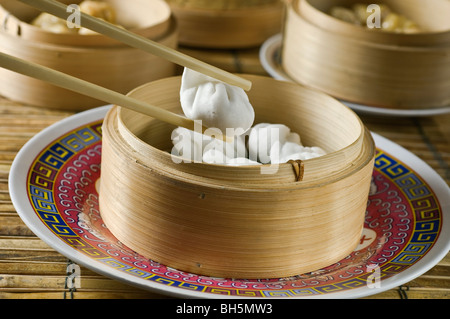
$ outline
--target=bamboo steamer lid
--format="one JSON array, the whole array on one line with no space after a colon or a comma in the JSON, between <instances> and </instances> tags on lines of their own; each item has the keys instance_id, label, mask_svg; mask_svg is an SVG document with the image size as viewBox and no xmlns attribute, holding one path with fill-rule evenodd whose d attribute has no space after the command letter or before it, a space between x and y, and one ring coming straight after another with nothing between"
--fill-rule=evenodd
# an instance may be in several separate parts
<instances>
[{"instance_id":1,"label":"bamboo steamer lid","mask_svg":"<svg viewBox=\"0 0 450 319\"><path fill-rule=\"evenodd\" d=\"M94 34L84 35L76 33L69 33L61 34L48 31L30 24L33 19L38 16L41 12L29 6L14 0L0 0L0 11L1 31L23 39L29 41L33 41L58 45L77 46L124 46L121 43L115 40L101 34ZM114 7L117 14L117 23L122 26L135 33L150 39L155 39L159 38L168 32L171 26L171 11L169 6L162 0L131 0L127 1L117 0L100 0ZM67 4L80 4L83 0L60 0L60 2Z\"/></svg>"},{"instance_id":2,"label":"bamboo steamer lid","mask_svg":"<svg viewBox=\"0 0 450 319\"><path fill-rule=\"evenodd\" d=\"M182 4L178 2L169 2L171 8L180 26L180 32L179 41L180 45L203 48L230 49L248 48L258 46L271 36L281 31L282 24L283 4L278 1L270 1L258 2L252 1L253 5L245 5L246 1L234 3L239 4L227 9L221 9L227 1L217 2L209 0L208 5L195 5L197 2Z\"/></svg>"},{"instance_id":3,"label":"bamboo steamer lid","mask_svg":"<svg viewBox=\"0 0 450 319\"><path fill-rule=\"evenodd\" d=\"M373 106L400 109L423 109L439 107L446 107L450 105L450 59L449 22L444 23L442 19L435 19L435 23L424 24L428 19L416 20L433 31L416 34L395 34L356 27L326 16L322 10L314 9L313 4L324 10L328 8L320 1L294 0L288 5L282 52L282 67L294 81L316 88L342 100ZM444 0L436 0L432 2L441 6L422 11L425 13L432 9L450 14L450 4ZM420 11L413 11L419 16ZM413 0L404 2L411 4ZM391 5L390 0L385 3ZM399 13L404 12L399 8Z\"/></svg>"},{"instance_id":4,"label":"bamboo steamer lid","mask_svg":"<svg viewBox=\"0 0 450 319\"><path fill-rule=\"evenodd\" d=\"M270 174L262 174L261 166L234 167L208 164L176 163L172 160L170 134L174 127L119 107L114 107L106 116L103 127L102 170L100 189L100 210L106 225L119 240L145 257L180 270L211 276L242 278L276 278L296 275L325 267L347 256L358 244L362 230L374 160L374 143L370 134L353 112L337 101L325 95L294 84L259 76L245 76L253 82L253 89L248 93L257 114L257 122L269 121L283 123L300 133L303 142L321 146L329 152L325 157L304 161L304 179L297 182L293 164L283 164ZM181 77L174 77L150 83L134 90L130 95L176 112L181 110L178 97Z\"/></svg>"}]
</instances>

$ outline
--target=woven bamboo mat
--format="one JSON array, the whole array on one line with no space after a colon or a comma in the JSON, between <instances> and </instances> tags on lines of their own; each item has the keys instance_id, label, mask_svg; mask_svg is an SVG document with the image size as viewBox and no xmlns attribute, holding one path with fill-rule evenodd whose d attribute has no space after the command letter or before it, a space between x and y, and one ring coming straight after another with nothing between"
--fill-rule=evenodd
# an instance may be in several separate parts
<instances>
[{"instance_id":1,"label":"woven bamboo mat","mask_svg":"<svg viewBox=\"0 0 450 319\"><path fill-rule=\"evenodd\" d=\"M42 109L16 103L0 97L0 299L39 298L113 299L121 298L158 298L162 296L138 289L95 273L81 266L83 286L72 293L66 287L68 259L54 250L34 235L22 221L13 207L8 190L8 176L13 159L22 146L37 133L52 124L74 113L68 112ZM425 118L401 118L389 119L381 117L362 116L363 122L372 130L413 152L427 163L450 185L450 115ZM425 274L403 286L369 297L372 298L450 298L450 253L436 266ZM215 50L199 50L187 48L179 48L183 52L231 72L261 74L266 74L259 61L257 49L229 51Z\"/></svg>"},{"instance_id":2,"label":"woven bamboo mat","mask_svg":"<svg viewBox=\"0 0 450 319\"><path fill-rule=\"evenodd\" d=\"M22 105L0 97L0 299L37 298L117 299L128 298L158 298L162 296L138 289L95 273L81 266L83 286L72 293L66 287L66 270L69 261L34 235L22 221L13 207L8 190L8 174L15 155L28 140L41 130L73 113L45 109ZM430 165L450 186L450 136L449 132L450 116L422 118L388 119L380 117L363 116L362 119L371 130L395 142L413 152ZM425 274L403 286L369 297L372 298L450 298L450 254L436 266Z\"/></svg>"},{"instance_id":3,"label":"woven bamboo mat","mask_svg":"<svg viewBox=\"0 0 450 319\"><path fill-rule=\"evenodd\" d=\"M267 74L260 62L259 57L259 47L245 49L235 50L205 49L200 49L185 47L180 47L179 51L205 62L218 67L229 72L238 73L244 73L262 75L267 75Z\"/></svg>"}]
</instances>

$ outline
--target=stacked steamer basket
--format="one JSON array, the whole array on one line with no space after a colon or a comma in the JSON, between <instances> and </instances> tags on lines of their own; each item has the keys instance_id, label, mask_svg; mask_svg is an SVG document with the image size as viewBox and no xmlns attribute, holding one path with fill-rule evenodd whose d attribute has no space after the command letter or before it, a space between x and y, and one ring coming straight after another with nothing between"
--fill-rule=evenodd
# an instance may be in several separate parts
<instances>
[{"instance_id":1,"label":"stacked steamer basket","mask_svg":"<svg viewBox=\"0 0 450 319\"><path fill-rule=\"evenodd\" d=\"M374 1L360 0L340 0L336 1L314 0L294 0L288 5L282 53L282 64L285 71L295 81L321 90L335 97L351 102L379 107L422 110L438 107L446 107L450 105L450 2L446 0L406 0L402 1L384 0L379 2L387 5L395 12L405 16L418 24L424 32L405 34L372 30L341 21L328 14L332 6L350 7L356 3L370 4Z\"/></svg>"},{"instance_id":2,"label":"stacked steamer basket","mask_svg":"<svg viewBox=\"0 0 450 319\"><path fill-rule=\"evenodd\" d=\"M220 0L216 1L202 0L166 0L170 5L173 12L180 26L180 44L187 46L205 48L245 48L258 46L270 36L279 32L281 26L282 6L280 0Z\"/></svg>"},{"instance_id":3,"label":"stacked steamer basket","mask_svg":"<svg viewBox=\"0 0 450 319\"><path fill-rule=\"evenodd\" d=\"M293 162L279 165L229 166L184 162L170 154L172 146L171 133L174 127L157 120L123 108L113 107L107 115L103 125L102 171L100 186L100 208L105 224L120 241L147 258L184 271L211 276L239 278L280 278L312 271L332 264L347 256L358 245L363 227L375 151L371 135L354 113L338 101L322 93L304 88L296 84L278 81L265 77L245 75L254 85L248 94L256 114L256 123L267 122L284 124L300 134L305 145L317 145L328 151L325 156L300 162ZM171 111L181 113L179 94L181 77L171 77L146 84L132 91L130 95ZM303 178L299 180L299 166L304 168Z\"/></svg>"},{"instance_id":4,"label":"stacked steamer basket","mask_svg":"<svg viewBox=\"0 0 450 319\"><path fill-rule=\"evenodd\" d=\"M82 79L124 94L136 87L152 80L174 75L176 71L174 64L163 59L123 44L100 34L83 35L78 33L68 34L60 34L46 31L29 23L42 12L14 0L0 0L0 51L28 61L37 63ZM177 27L171 16L170 7L162 0L130 0L126 1L114 0L103 0L115 9L117 16L117 23L133 32L173 48L177 48ZM0 94L13 100L32 105L72 110L81 110L105 104L103 102L0 68ZM64 0L65 4L78 4L82 1Z\"/></svg>"}]
</instances>

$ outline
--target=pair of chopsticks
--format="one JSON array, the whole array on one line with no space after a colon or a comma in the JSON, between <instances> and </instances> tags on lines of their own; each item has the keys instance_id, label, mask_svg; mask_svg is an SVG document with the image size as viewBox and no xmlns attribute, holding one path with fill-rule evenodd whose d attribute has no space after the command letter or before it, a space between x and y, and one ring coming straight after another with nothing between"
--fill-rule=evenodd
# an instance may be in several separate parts
<instances>
[{"instance_id":1,"label":"pair of chopsticks","mask_svg":"<svg viewBox=\"0 0 450 319\"><path fill-rule=\"evenodd\" d=\"M15 72L41 80L63 88L113 104L119 105L153 117L164 122L189 129L194 131L194 121L182 116L108 89L49 68L8 55L0 52L0 66ZM146 38L84 13L80 13L80 22L81 26L105 35L128 45L152 54L222 81L229 84L240 87L248 91L251 87L251 82L240 77L198 60ZM41 11L49 13L65 20L69 17L70 13L66 5L54 0L18 0Z\"/></svg>"}]
</instances>

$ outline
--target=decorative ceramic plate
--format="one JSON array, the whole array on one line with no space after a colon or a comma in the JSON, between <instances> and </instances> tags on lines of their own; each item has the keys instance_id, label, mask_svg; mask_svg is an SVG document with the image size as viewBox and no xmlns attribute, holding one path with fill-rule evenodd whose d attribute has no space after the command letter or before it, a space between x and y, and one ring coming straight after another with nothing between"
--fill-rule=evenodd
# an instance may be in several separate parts
<instances>
[{"instance_id":1,"label":"decorative ceramic plate","mask_svg":"<svg viewBox=\"0 0 450 319\"><path fill-rule=\"evenodd\" d=\"M284 70L281 64L281 56L282 38L281 34L278 34L265 41L260 50L260 60L263 67L269 75L278 80L290 81L294 82ZM363 105L345 101L341 101L341 102L360 114L366 114L401 117L424 116L431 116L450 113L450 107L445 107L422 109L392 109Z\"/></svg>"},{"instance_id":2,"label":"decorative ceramic plate","mask_svg":"<svg viewBox=\"0 0 450 319\"><path fill-rule=\"evenodd\" d=\"M33 232L56 250L71 260L94 271L129 284L162 294L181 297L219 298L230 297L254 297L269 298L284 297L297 298L314 297L339 298L362 297L382 292L410 281L430 269L447 254L450 245L450 190L444 181L425 163L401 147L375 134L377 149L375 167L365 221L365 226L359 246L350 255L339 262L323 269L288 278L270 279L239 279L215 278L183 272L144 258L118 241L103 224L98 202L97 182L100 178L102 142L102 121L109 107L103 107L77 114L51 126L35 136L22 148L12 165L9 182L12 201L20 216Z\"/></svg>"}]
</instances>

